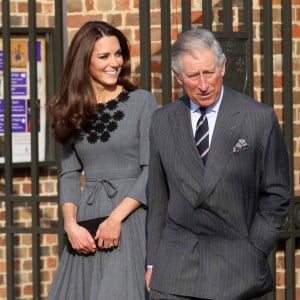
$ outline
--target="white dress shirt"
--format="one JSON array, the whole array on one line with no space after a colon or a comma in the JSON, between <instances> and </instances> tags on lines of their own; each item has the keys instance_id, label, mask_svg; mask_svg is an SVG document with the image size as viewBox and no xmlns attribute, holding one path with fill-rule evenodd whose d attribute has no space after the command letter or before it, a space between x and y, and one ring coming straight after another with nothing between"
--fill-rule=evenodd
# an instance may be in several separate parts
<instances>
[{"instance_id":1,"label":"white dress shirt","mask_svg":"<svg viewBox=\"0 0 300 300\"><path fill-rule=\"evenodd\" d=\"M219 97L215 103L209 107L206 108L206 114L208 122L209 130L209 145L211 144L211 140L212 138L217 116L222 99L223 95L223 85L221 91L221 92ZM194 137L196 130L197 122L201 115L199 108L199 105L190 100L190 106L191 120Z\"/></svg>"}]
</instances>

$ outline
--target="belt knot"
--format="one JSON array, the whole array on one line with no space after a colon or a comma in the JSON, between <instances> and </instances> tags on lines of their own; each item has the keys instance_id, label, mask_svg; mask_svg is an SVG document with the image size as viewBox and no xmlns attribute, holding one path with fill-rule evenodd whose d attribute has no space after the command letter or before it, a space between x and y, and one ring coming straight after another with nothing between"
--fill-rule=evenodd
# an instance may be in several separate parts
<instances>
[{"instance_id":1,"label":"belt knot","mask_svg":"<svg viewBox=\"0 0 300 300\"><path fill-rule=\"evenodd\" d=\"M92 205L94 202L96 198L96 194L100 191L103 186L105 190L107 195L110 199L116 196L117 194L117 190L113 184L110 181L106 180L101 180L97 182L94 190L89 196L87 200L88 205Z\"/></svg>"}]
</instances>

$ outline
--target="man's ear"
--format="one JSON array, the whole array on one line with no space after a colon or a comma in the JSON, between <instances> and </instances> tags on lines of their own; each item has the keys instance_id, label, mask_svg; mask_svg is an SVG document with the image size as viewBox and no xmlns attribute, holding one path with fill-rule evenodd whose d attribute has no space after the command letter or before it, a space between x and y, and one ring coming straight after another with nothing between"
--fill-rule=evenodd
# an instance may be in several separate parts
<instances>
[{"instance_id":1,"label":"man's ear","mask_svg":"<svg viewBox=\"0 0 300 300\"><path fill-rule=\"evenodd\" d=\"M221 70L221 74L223 78L224 77L226 68L226 58L224 58L224 60L222 64Z\"/></svg>"},{"instance_id":2,"label":"man's ear","mask_svg":"<svg viewBox=\"0 0 300 300\"><path fill-rule=\"evenodd\" d=\"M173 69L172 70L174 75L176 79L176 80L180 86L183 86L183 81L182 83L181 75L178 73Z\"/></svg>"}]
</instances>

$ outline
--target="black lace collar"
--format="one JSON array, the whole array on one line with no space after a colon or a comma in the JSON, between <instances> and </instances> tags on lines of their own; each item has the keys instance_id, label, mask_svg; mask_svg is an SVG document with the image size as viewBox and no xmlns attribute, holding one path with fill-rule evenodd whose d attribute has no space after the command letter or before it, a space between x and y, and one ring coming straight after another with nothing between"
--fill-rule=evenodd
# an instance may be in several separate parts
<instances>
[{"instance_id":1,"label":"black lace collar","mask_svg":"<svg viewBox=\"0 0 300 300\"><path fill-rule=\"evenodd\" d=\"M119 103L123 103L127 101L129 97L128 91L124 91L119 94L117 98L109 101L105 103L101 103L97 104L97 109L98 113L94 120L83 129L83 133L86 134L87 141L92 144L95 144L98 140L102 142L107 142L111 136L111 133L118 128L118 122L122 120L125 115L123 111L118 108Z\"/></svg>"}]
</instances>

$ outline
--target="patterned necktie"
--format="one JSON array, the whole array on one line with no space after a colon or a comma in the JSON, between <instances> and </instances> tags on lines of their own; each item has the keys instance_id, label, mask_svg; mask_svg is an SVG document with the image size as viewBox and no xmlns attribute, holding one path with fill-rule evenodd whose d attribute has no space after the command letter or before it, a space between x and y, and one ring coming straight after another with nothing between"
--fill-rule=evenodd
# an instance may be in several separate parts
<instances>
[{"instance_id":1,"label":"patterned necktie","mask_svg":"<svg viewBox=\"0 0 300 300\"><path fill-rule=\"evenodd\" d=\"M201 115L197 123L195 138L196 144L203 162L205 164L207 159L209 148L209 132L208 123L206 115L206 109L204 108L199 108Z\"/></svg>"}]
</instances>

